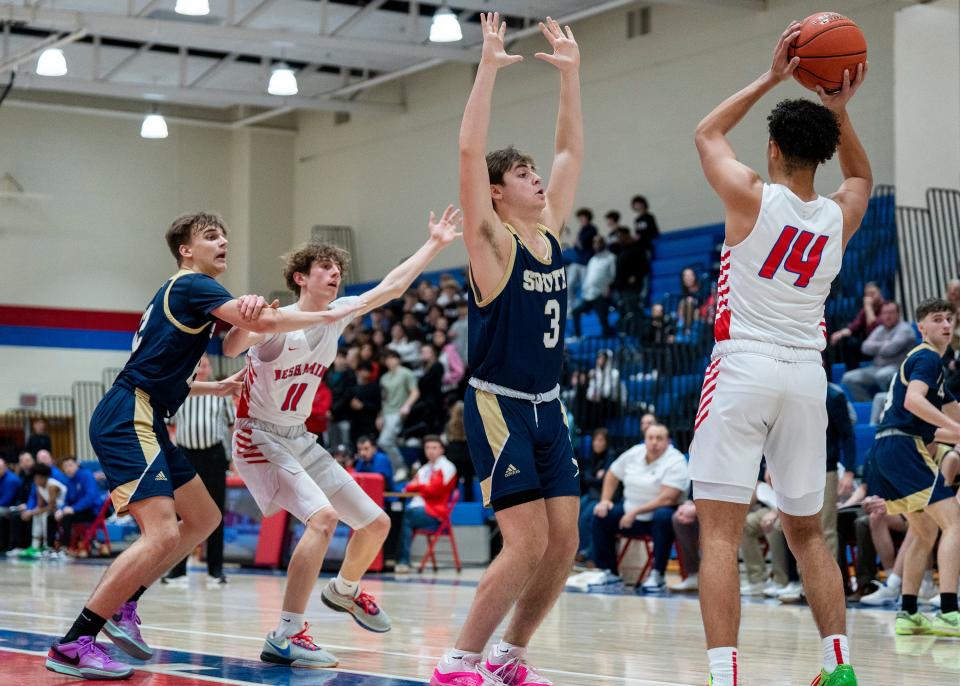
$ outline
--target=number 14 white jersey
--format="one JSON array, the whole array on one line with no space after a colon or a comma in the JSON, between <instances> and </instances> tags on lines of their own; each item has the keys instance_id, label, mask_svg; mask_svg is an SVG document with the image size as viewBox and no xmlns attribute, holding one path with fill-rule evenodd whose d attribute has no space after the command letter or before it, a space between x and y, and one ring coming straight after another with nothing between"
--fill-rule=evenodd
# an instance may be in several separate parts
<instances>
[{"instance_id":1,"label":"number 14 white jersey","mask_svg":"<svg viewBox=\"0 0 960 686\"><path fill-rule=\"evenodd\" d=\"M322 324L306 330L273 335L260 344L252 347L247 353L247 365L237 414L237 418L251 418L282 426L301 426L311 414L312 404L324 374L335 359L339 338L352 318L346 317L331 324ZM359 297L343 297L330 304L330 309L355 305ZM282 309L295 311L299 309L296 304Z\"/></svg>"},{"instance_id":2,"label":"number 14 white jersey","mask_svg":"<svg viewBox=\"0 0 960 686\"><path fill-rule=\"evenodd\" d=\"M760 212L754 228L745 240L732 247L722 246L715 329L715 340L755 340L790 347L823 350L826 344L824 308L833 280L839 272L842 260L843 220L841 208L831 199L822 196L805 203L784 185L764 184Z\"/></svg>"}]
</instances>

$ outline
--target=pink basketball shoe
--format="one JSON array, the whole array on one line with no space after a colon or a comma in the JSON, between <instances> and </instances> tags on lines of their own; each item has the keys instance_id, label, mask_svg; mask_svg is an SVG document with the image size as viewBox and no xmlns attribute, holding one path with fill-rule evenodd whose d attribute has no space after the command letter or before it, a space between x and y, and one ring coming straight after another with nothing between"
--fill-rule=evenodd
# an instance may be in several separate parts
<instances>
[{"instance_id":1,"label":"pink basketball shoe","mask_svg":"<svg viewBox=\"0 0 960 686\"><path fill-rule=\"evenodd\" d=\"M501 663L494 663L488 658L479 670L489 684L503 684L507 686L523 686L542 685L552 686L552 682L538 673L525 659L525 648L513 648L505 655L498 655L495 647L490 655L505 660Z\"/></svg>"},{"instance_id":2,"label":"pink basketball shoe","mask_svg":"<svg viewBox=\"0 0 960 686\"><path fill-rule=\"evenodd\" d=\"M454 658L444 655L440 660L429 682L429 686L483 686L484 680L478 669L481 659L481 655L466 655L461 658Z\"/></svg>"}]
</instances>

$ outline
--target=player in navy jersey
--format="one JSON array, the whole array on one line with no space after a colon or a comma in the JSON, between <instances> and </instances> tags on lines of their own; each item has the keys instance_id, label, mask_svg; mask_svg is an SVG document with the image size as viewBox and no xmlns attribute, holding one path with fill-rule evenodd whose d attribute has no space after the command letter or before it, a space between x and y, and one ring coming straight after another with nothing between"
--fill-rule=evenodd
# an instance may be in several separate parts
<instances>
[{"instance_id":1,"label":"player in navy jersey","mask_svg":"<svg viewBox=\"0 0 960 686\"><path fill-rule=\"evenodd\" d=\"M581 171L583 150L579 73L579 49L569 27L562 28L549 17L539 27L554 51L535 55L560 70L560 103L550 184L545 188L531 158L512 148L486 153L493 88L498 70L523 59L506 53L503 41L506 27L496 14L481 14L484 38L482 58L460 129L460 196L464 214L464 236L470 261L469 364L473 374L465 399L465 425L471 456L479 476L485 502L493 507L504 540L503 550L485 573L455 647L441 658L430 683L478 686L483 683L550 684L524 661L526 646L562 590L578 544L579 475L558 393L567 307L567 285L557 237L571 211ZM511 607L515 609L503 638L484 661L480 652Z\"/></svg>"},{"instance_id":2,"label":"player in navy jersey","mask_svg":"<svg viewBox=\"0 0 960 686\"><path fill-rule=\"evenodd\" d=\"M915 318L924 341L909 353L891 383L871 454L874 464L869 481L869 493L885 498L887 514L904 514L914 535L905 559L902 586L902 608L896 617L895 632L902 635L927 634L960 637L960 615L957 604L958 578L960 574L960 506L952 489L946 485L939 463L951 446L960 443L960 406L944 384L943 357L952 337L953 307L947 300L929 299L918 304ZM918 611L917 593L931 552L940 533L938 558L941 609L932 621Z\"/></svg>"},{"instance_id":3,"label":"player in navy jersey","mask_svg":"<svg viewBox=\"0 0 960 686\"><path fill-rule=\"evenodd\" d=\"M118 514L130 513L138 523L142 535L113 562L68 633L52 645L45 664L49 670L76 677L95 679L123 679L132 676L132 668L111 658L94 640L102 629L125 653L147 660L153 652L140 635L136 604L142 592L211 533L220 521L219 511L185 456L169 440L163 420L175 413L189 393L230 395L239 390L239 381L194 382L195 371L212 335L216 318L253 332L288 332L349 316L356 307L326 312L290 312L273 309L258 295L235 299L214 279L226 270L227 243L225 226L218 216L200 213L179 217L166 233L166 241L177 262L178 270L158 291L146 308L133 341L130 359L91 417L90 437L111 490L111 498Z\"/></svg>"}]
</instances>

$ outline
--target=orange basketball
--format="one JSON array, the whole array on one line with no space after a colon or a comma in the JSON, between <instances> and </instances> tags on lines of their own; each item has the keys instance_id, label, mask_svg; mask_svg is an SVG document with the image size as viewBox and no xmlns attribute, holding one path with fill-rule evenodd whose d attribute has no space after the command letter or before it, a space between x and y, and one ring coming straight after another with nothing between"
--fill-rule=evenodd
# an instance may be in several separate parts
<instances>
[{"instance_id":1,"label":"orange basketball","mask_svg":"<svg viewBox=\"0 0 960 686\"><path fill-rule=\"evenodd\" d=\"M867 52L866 38L854 21L842 15L831 12L821 12L809 16L802 23L799 37L789 46L788 57L800 56L800 62L793 75L804 86L812 90L818 84L828 91L836 91L842 87L844 70L849 69L851 81L856 77L857 65L866 62Z\"/></svg>"}]
</instances>

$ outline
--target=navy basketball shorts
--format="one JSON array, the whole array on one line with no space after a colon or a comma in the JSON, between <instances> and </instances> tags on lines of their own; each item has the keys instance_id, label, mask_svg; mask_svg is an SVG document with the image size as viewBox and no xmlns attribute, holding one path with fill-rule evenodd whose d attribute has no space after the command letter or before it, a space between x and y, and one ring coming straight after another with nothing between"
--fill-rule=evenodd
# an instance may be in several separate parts
<instances>
[{"instance_id":1,"label":"navy basketball shorts","mask_svg":"<svg viewBox=\"0 0 960 686\"><path fill-rule=\"evenodd\" d=\"M161 415L151 406L149 396L143 391L114 385L101 400L92 416L89 429L90 440L99 460L101 468L107 478L113 504L118 514L125 513L130 503L156 496L173 497L174 491L194 478L196 472L179 448L171 443Z\"/></svg>"},{"instance_id":2,"label":"navy basketball shorts","mask_svg":"<svg viewBox=\"0 0 960 686\"><path fill-rule=\"evenodd\" d=\"M464 416L469 452L481 484L484 505L497 511L535 500L580 495L579 468L574 456L564 406L559 400L535 405L528 401L505 397L468 387L464 401Z\"/></svg>"},{"instance_id":3,"label":"navy basketball shorts","mask_svg":"<svg viewBox=\"0 0 960 686\"><path fill-rule=\"evenodd\" d=\"M932 455L919 437L903 435L878 437L867 456L867 460L873 459L873 466L869 472L868 487L869 494L880 496L886 500L886 509L889 514L902 514L922 511L925 507L946 499L955 497L953 490L947 486L939 467L940 459L950 449L945 446L938 446L937 455Z\"/></svg>"}]
</instances>

